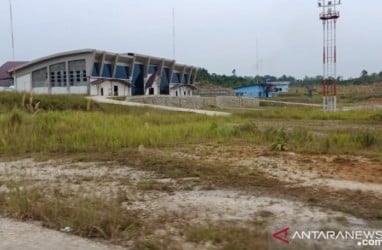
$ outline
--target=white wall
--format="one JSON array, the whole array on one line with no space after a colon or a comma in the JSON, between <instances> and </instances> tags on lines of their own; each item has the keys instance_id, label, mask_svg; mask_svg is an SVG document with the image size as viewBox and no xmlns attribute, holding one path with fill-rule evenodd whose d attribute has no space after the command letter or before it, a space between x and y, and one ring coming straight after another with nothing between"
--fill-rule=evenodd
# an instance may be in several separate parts
<instances>
[{"instance_id":1,"label":"white wall","mask_svg":"<svg viewBox=\"0 0 382 250\"><path fill-rule=\"evenodd\" d=\"M85 86L71 86L70 89L70 94L86 94L84 95L88 94L88 89L87 85Z\"/></svg>"},{"instance_id":2,"label":"white wall","mask_svg":"<svg viewBox=\"0 0 382 250\"><path fill-rule=\"evenodd\" d=\"M118 82L109 81L107 80L102 83L97 85L93 84L91 84L90 94L93 95L101 95L101 88L103 88L103 95L106 96L113 96L114 94L114 86L118 86L118 96L130 96L131 94L131 92L130 87L125 84Z\"/></svg>"},{"instance_id":3,"label":"white wall","mask_svg":"<svg viewBox=\"0 0 382 250\"><path fill-rule=\"evenodd\" d=\"M51 90L51 94L68 94L68 90L67 87L52 87Z\"/></svg>"},{"instance_id":4,"label":"white wall","mask_svg":"<svg viewBox=\"0 0 382 250\"><path fill-rule=\"evenodd\" d=\"M16 90L22 92L30 92L31 90L31 74L27 74L25 75L16 77Z\"/></svg>"},{"instance_id":5,"label":"white wall","mask_svg":"<svg viewBox=\"0 0 382 250\"><path fill-rule=\"evenodd\" d=\"M48 87L36 87L34 88L33 88L32 92L38 94L49 94L49 90Z\"/></svg>"},{"instance_id":6,"label":"white wall","mask_svg":"<svg viewBox=\"0 0 382 250\"><path fill-rule=\"evenodd\" d=\"M160 90L159 85L156 81L152 86L153 90L154 88L154 94L152 95L158 95L160 94ZM149 95L150 88L149 88L145 90L145 95Z\"/></svg>"},{"instance_id":7,"label":"white wall","mask_svg":"<svg viewBox=\"0 0 382 250\"><path fill-rule=\"evenodd\" d=\"M94 96L99 95L101 94L99 93L98 90L99 85L91 84L90 87L90 95Z\"/></svg>"},{"instance_id":8,"label":"white wall","mask_svg":"<svg viewBox=\"0 0 382 250\"><path fill-rule=\"evenodd\" d=\"M185 86L181 86L181 87L174 89L170 89L170 96L191 96L193 95L193 91L192 88Z\"/></svg>"}]
</instances>

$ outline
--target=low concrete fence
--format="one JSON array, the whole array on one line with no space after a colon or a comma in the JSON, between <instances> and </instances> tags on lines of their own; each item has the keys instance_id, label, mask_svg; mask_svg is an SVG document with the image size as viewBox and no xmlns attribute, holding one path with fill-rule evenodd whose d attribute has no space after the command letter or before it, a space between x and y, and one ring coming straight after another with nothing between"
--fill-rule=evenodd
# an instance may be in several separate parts
<instances>
[{"instance_id":1,"label":"low concrete fence","mask_svg":"<svg viewBox=\"0 0 382 250\"><path fill-rule=\"evenodd\" d=\"M128 97L126 101L148 104L175 107L194 109L199 109L215 107L224 108L248 108L259 107L259 99L248 98L229 96L205 97L196 96L186 97L162 96L136 96L134 97Z\"/></svg>"},{"instance_id":2,"label":"low concrete fence","mask_svg":"<svg viewBox=\"0 0 382 250\"><path fill-rule=\"evenodd\" d=\"M217 96L216 99L216 106L220 108L252 108L259 107L260 103L258 99L245 97L225 96Z\"/></svg>"}]
</instances>

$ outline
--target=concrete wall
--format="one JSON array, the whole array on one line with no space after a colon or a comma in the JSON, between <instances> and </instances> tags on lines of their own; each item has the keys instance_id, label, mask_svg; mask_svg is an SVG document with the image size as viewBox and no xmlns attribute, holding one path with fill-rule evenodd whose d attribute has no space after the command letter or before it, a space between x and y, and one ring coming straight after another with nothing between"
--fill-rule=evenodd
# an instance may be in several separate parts
<instances>
[{"instance_id":1,"label":"concrete wall","mask_svg":"<svg viewBox=\"0 0 382 250\"><path fill-rule=\"evenodd\" d=\"M118 82L105 80L103 83L95 85L96 84L91 84L90 91L90 95L96 95L101 96L101 87L103 90L103 96L114 96L114 86L118 86L118 96L130 96L131 94L131 88L125 84Z\"/></svg>"},{"instance_id":2,"label":"concrete wall","mask_svg":"<svg viewBox=\"0 0 382 250\"><path fill-rule=\"evenodd\" d=\"M68 94L68 90L67 87L52 87L51 90L51 94Z\"/></svg>"},{"instance_id":3,"label":"concrete wall","mask_svg":"<svg viewBox=\"0 0 382 250\"><path fill-rule=\"evenodd\" d=\"M216 99L217 107L224 108L250 108L259 107L260 105L259 99L243 97L225 96L217 96Z\"/></svg>"},{"instance_id":4,"label":"concrete wall","mask_svg":"<svg viewBox=\"0 0 382 250\"><path fill-rule=\"evenodd\" d=\"M210 97L200 97L198 96L186 97L162 96L148 96L130 97L126 100L133 102L166 106L196 109L201 109L209 107L230 108L252 108L259 107L259 100L251 98L233 97L228 96Z\"/></svg>"},{"instance_id":5,"label":"concrete wall","mask_svg":"<svg viewBox=\"0 0 382 250\"><path fill-rule=\"evenodd\" d=\"M70 91L71 94L88 94L88 86L71 86L69 91Z\"/></svg>"},{"instance_id":6,"label":"concrete wall","mask_svg":"<svg viewBox=\"0 0 382 250\"><path fill-rule=\"evenodd\" d=\"M26 75L17 76L16 79L16 90L22 92L30 92L31 90L31 74L24 74Z\"/></svg>"},{"instance_id":7,"label":"concrete wall","mask_svg":"<svg viewBox=\"0 0 382 250\"><path fill-rule=\"evenodd\" d=\"M49 88L47 87L35 87L37 88L33 88L32 92L36 94L49 94Z\"/></svg>"}]
</instances>

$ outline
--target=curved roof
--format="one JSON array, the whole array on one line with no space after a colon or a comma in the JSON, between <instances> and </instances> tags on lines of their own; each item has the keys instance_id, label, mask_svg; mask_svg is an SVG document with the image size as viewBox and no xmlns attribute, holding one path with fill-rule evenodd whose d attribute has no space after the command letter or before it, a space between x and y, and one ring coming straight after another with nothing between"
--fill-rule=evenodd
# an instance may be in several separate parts
<instances>
[{"instance_id":1,"label":"curved roof","mask_svg":"<svg viewBox=\"0 0 382 250\"><path fill-rule=\"evenodd\" d=\"M74 50L58 53L53 54L43 57L30 61L29 62L15 68L16 71L22 69L27 68L27 67L53 59L75 55L84 54L94 53L101 54L105 54L108 56L114 56L127 57L132 59L136 58L141 59L145 59L145 60L149 59L153 61L164 61L169 64L173 64L177 67L182 67L193 68L197 69L198 68L190 65L185 65L176 63L176 61L172 59L161 58L153 56L134 53L116 53L87 48L87 49Z\"/></svg>"},{"instance_id":2,"label":"curved roof","mask_svg":"<svg viewBox=\"0 0 382 250\"><path fill-rule=\"evenodd\" d=\"M91 82L91 84L96 85L102 84L103 82L108 81L113 82L117 82L122 83L130 87L134 85L130 82L126 80L114 78L100 78L96 80Z\"/></svg>"},{"instance_id":3,"label":"curved roof","mask_svg":"<svg viewBox=\"0 0 382 250\"><path fill-rule=\"evenodd\" d=\"M58 53L53 54L48 56L43 57L30 61L27 63L19 66L15 68L15 70L19 70L36 64L39 63L50 60L51 59L68 56L82 54L89 53L93 53L97 50L91 49L82 49L80 50L76 50Z\"/></svg>"},{"instance_id":4,"label":"curved roof","mask_svg":"<svg viewBox=\"0 0 382 250\"><path fill-rule=\"evenodd\" d=\"M190 88L194 90L197 89L195 86L188 84L177 84L173 86L170 88L172 90L177 89L181 87L186 87Z\"/></svg>"}]
</instances>

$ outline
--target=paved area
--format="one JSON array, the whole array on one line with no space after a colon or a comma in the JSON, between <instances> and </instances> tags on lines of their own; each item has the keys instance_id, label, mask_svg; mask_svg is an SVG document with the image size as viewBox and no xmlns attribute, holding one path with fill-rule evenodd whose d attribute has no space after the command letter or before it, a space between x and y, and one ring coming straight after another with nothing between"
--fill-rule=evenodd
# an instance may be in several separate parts
<instances>
[{"instance_id":1,"label":"paved area","mask_svg":"<svg viewBox=\"0 0 382 250\"><path fill-rule=\"evenodd\" d=\"M202 114L210 116L229 116L232 114L227 112L213 111L207 110L193 109L181 108L158 105L156 105L139 103L124 101L120 101L109 99L105 97L99 96L91 96L87 98L97 102L113 104L128 106L139 107L146 107L165 110L171 111L182 112L188 112Z\"/></svg>"},{"instance_id":2,"label":"paved area","mask_svg":"<svg viewBox=\"0 0 382 250\"><path fill-rule=\"evenodd\" d=\"M80 250L84 249L89 250L122 250L123 248L107 244L104 244L68 234L44 228L36 224L24 222L20 222L13 220L4 218L0 218L0 249L5 250L49 250L53 249L58 250Z\"/></svg>"}]
</instances>

